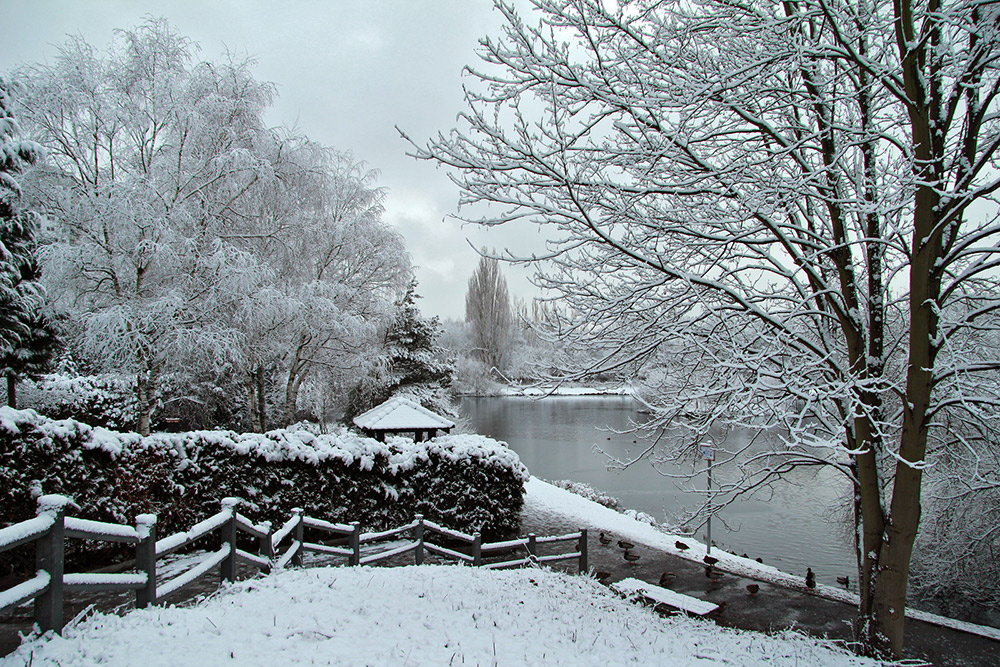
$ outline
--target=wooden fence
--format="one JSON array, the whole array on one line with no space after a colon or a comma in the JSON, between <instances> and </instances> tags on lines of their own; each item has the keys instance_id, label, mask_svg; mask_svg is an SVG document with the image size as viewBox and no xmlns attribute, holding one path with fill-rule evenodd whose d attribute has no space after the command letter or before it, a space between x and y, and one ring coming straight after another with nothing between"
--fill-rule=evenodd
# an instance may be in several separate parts
<instances>
[{"instance_id":1,"label":"wooden fence","mask_svg":"<svg viewBox=\"0 0 1000 667\"><path fill-rule=\"evenodd\" d=\"M246 563L266 573L291 565L300 567L304 551L346 557L348 565L367 565L413 552L415 565L424 564L426 554L492 569L575 560L581 573L588 571L587 529L560 536L536 537L533 533L524 538L484 544L479 533L467 534L440 526L417 515L412 522L387 531L362 533L358 522L340 524L309 517L300 508L275 532L268 523L254 524L236 509L243 501L237 498L223 498L221 512L194 525L190 530L156 540L156 515L138 515L135 527L66 517L67 509L76 505L65 496L41 496L36 517L0 530L0 553L34 541L36 552L36 576L0 593L0 614L34 599L34 618L41 631L63 628L63 592L86 591L135 591L137 609L156 604L219 565L222 580L235 581L238 562ZM64 541L66 537L136 544L135 572L119 574L64 573ZM157 561L217 531L220 547L166 582L157 583ZM575 552L541 554L539 546L575 543ZM237 534L242 532L256 539L256 554L237 547ZM305 529L331 537L324 542L305 542ZM403 544L377 550L379 542L405 540Z\"/></svg>"}]
</instances>

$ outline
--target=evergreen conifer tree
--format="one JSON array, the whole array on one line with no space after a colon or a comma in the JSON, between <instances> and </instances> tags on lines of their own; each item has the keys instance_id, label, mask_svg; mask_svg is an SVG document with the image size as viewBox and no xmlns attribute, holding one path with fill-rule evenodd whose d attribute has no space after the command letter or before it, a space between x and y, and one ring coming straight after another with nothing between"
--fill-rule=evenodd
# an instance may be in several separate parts
<instances>
[{"instance_id":1,"label":"evergreen conifer tree","mask_svg":"<svg viewBox=\"0 0 1000 667\"><path fill-rule=\"evenodd\" d=\"M0 373L7 377L8 404L16 408L16 380L25 374L40 372L59 348L56 324L43 313L44 291L39 283L40 269L36 256L36 225L31 213L20 209L21 192L17 177L27 165L35 163L41 155L41 149L36 143L20 139L12 107L11 85L0 76Z\"/></svg>"},{"instance_id":2,"label":"evergreen conifer tree","mask_svg":"<svg viewBox=\"0 0 1000 667\"><path fill-rule=\"evenodd\" d=\"M416 282L413 280L402 298L396 303L397 313L385 333L382 358L375 365L375 371L361 381L351 393L347 417L349 419L396 395L406 395L431 410L447 416L454 413L445 390L452 384L455 369L451 362L444 360L445 352L435 344L440 331L438 317L423 318L416 304Z\"/></svg>"}]
</instances>

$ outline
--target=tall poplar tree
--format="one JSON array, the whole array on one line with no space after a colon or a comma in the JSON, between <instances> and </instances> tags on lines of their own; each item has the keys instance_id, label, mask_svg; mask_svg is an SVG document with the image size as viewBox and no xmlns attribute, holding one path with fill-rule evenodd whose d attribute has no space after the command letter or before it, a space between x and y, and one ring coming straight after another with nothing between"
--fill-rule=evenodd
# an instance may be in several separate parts
<instances>
[{"instance_id":1,"label":"tall poplar tree","mask_svg":"<svg viewBox=\"0 0 1000 667\"><path fill-rule=\"evenodd\" d=\"M512 318L510 302L506 281L501 272L498 259L487 254L484 248L476 270L469 279L466 297L466 320L469 325L473 351L491 372L502 372L505 367L512 339Z\"/></svg>"}]
</instances>

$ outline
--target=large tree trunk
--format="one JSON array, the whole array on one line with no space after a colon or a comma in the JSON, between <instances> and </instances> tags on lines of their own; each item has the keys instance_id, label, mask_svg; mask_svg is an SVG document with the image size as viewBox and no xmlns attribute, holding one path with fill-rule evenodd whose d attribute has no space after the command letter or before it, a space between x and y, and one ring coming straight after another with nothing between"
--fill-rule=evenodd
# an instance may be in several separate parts
<instances>
[{"instance_id":1,"label":"large tree trunk","mask_svg":"<svg viewBox=\"0 0 1000 667\"><path fill-rule=\"evenodd\" d=\"M913 257L911 262L909 303L910 315L909 360L899 453L901 460L896 465L890 512L885 528L876 589L875 611L882 647L898 657L902 655L906 596L910 561L921 515L922 465L925 459L928 433L927 422L930 407L938 330L938 317L936 310L940 295L940 278L934 265L942 253L942 228L936 212L941 199L932 187L922 186L916 191L914 212ZM929 124L917 125L918 129L929 130Z\"/></svg>"},{"instance_id":2,"label":"large tree trunk","mask_svg":"<svg viewBox=\"0 0 1000 667\"><path fill-rule=\"evenodd\" d=\"M137 424L136 429L139 434L146 437L150 434L151 414L153 409L152 392L151 384L147 373L141 372L137 374Z\"/></svg>"},{"instance_id":3,"label":"large tree trunk","mask_svg":"<svg viewBox=\"0 0 1000 667\"><path fill-rule=\"evenodd\" d=\"M259 432L263 433L267 431L268 427L265 386L265 374L263 366L258 366L255 372L254 377L256 385L256 393L257 407L256 411L258 419Z\"/></svg>"},{"instance_id":4,"label":"large tree trunk","mask_svg":"<svg viewBox=\"0 0 1000 667\"><path fill-rule=\"evenodd\" d=\"M299 388L311 365L306 357L306 348L313 338L303 331L300 335L299 343L295 350L290 364L286 383L285 400L283 411L283 424L287 425L293 423L296 411Z\"/></svg>"},{"instance_id":5,"label":"large tree trunk","mask_svg":"<svg viewBox=\"0 0 1000 667\"><path fill-rule=\"evenodd\" d=\"M864 653L874 654L880 651L874 640L878 633L878 622L875 616L875 605L877 577L883 537L885 519L882 504L875 446L870 430L862 428L858 430L858 443L865 451L854 458L859 482L856 491L856 506L860 512L861 527L859 569L859 611L855 629L856 638L862 646Z\"/></svg>"},{"instance_id":6,"label":"large tree trunk","mask_svg":"<svg viewBox=\"0 0 1000 667\"><path fill-rule=\"evenodd\" d=\"M297 373L293 371L290 371L286 387L285 403L283 416L285 425L289 425L295 421L295 417L297 405L297 400L301 384L304 377L304 372Z\"/></svg>"},{"instance_id":7,"label":"large tree trunk","mask_svg":"<svg viewBox=\"0 0 1000 667\"><path fill-rule=\"evenodd\" d=\"M931 24L928 40L918 39L910 0L898 0L894 5L896 35L899 52L913 147L913 175L917 185L914 196L909 283L909 351L905 393L902 407L903 419L890 508L885 522L874 590L875 627L869 641L882 652L900 658L903 652L905 608L910 561L920 521L922 472L928 438L927 423L933 386L933 372L938 342L938 309L941 293L941 277L938 263L943 257L943 228L940 207L944 146L940 140L947 132L939 129L941 80L926 76L923 66L939 42L938 26Z\"/></svg>"},{"instance_id":8,"label":"large tree trunk","mask_svg":"<svg viewBox=\"0 0 1000 667\"><path fill-rule=\"evenodd\" d=\"M268 425L266 405L265 380L265 372L263 366L259 366L247 374L247 408L250 419L250 429L255 432L262 433L266 432Z\"/></svg>"}]
</instances>

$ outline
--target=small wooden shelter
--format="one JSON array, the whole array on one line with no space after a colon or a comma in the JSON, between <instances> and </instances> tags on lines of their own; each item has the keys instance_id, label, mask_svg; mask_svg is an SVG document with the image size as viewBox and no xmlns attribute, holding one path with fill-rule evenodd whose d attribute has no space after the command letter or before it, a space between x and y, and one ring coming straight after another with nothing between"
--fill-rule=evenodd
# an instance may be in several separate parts
<instances>
[{"instance_id":1,"label":"small wooden shelter","mask_svg":"<svg viewBox=\"0 0 1000 667\"><path fill-rule=\"evenodd\" d=\"M456 423L425 408L414 400L402 397L395 397L354 418L353 422L363 433L380 441L384 441L386 434L413 433L414 442L419 442L426 438L434 438L438 431L450 432Z\"/></svg>"}]
</instances>

